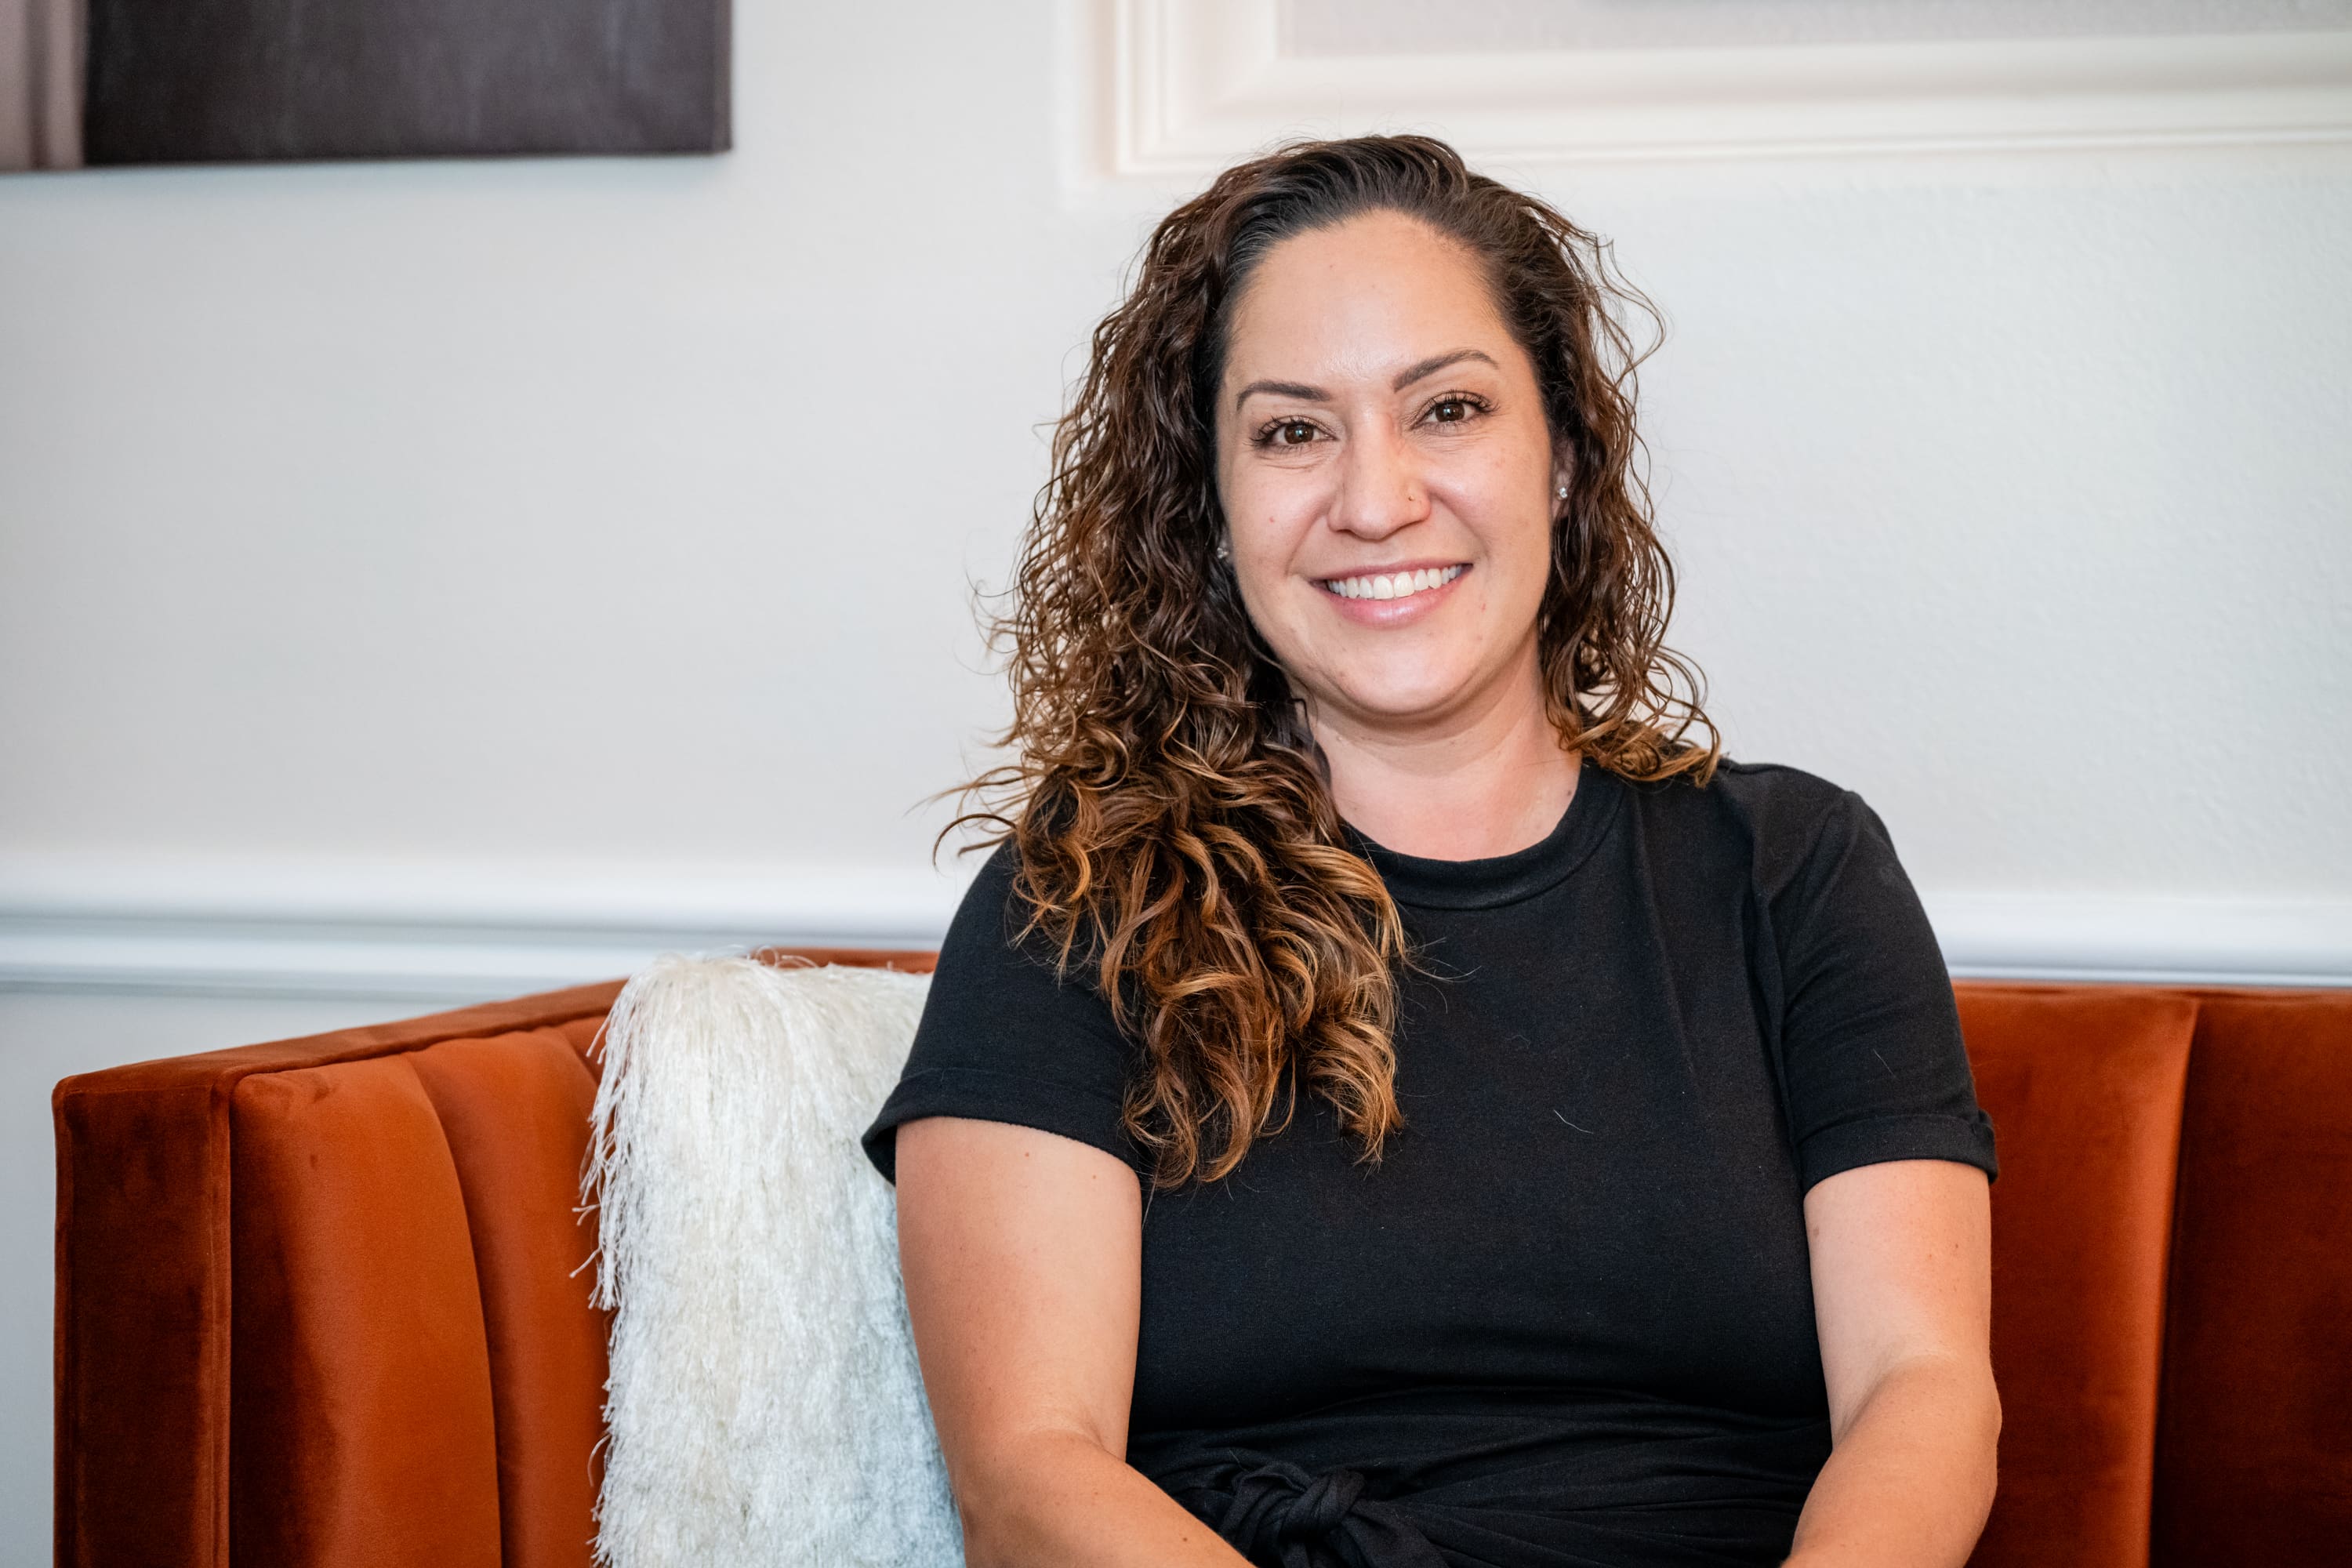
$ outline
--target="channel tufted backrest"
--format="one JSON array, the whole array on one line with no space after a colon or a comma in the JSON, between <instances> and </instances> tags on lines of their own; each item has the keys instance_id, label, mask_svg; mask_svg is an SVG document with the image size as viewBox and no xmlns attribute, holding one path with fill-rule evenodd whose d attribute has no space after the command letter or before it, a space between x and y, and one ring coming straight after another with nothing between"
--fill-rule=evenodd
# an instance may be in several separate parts
<instances>
[{"instance_id":1,"label":"channel tufted backrest","mask_svg":"<svg viewBox=\"0 0 2352 1568\"><path fill-rule=\"evenodd\" d=\"M593 1215L578 1215L578 1179L596 1080L581 1056L601 1018L524 1035L445 1042L407 1057L440 1121L462 1194L481 1300L499 1479L501 1560L509 1564L573 1563L585 1560L580 1523L593 1507L598 1479L591 1458L602 1435L601 1403L605 1373L606 1317L586 1302Z\"/></svg>"},{"instance_id":2,"label":"channel tufted backrest","mask_svg":"<svg viewBox=\"0 0 2352 1568\"><path fill-rule=\"evenodd\" d=\"M2352 1559L2352 990L2313 994L2210 995L2202 1002L2189 1072L2164 1358L2163 1409L2157 1442L2153 1560L2158 1568L2198 1568L2215 1563L2331 1564Z\"/></svg>"},{"instance_id":3,"label":"channel tufted backrest","mask_svg":"<svg viewBox=\"0 0 2352 1568\"><path fill-rule=\"evenodd\" d=\"M2352 992L1962 984L1956 988L1980 1100L1995 1122L2002 1174L1993 1189L1993 1360L2004 1407L1999 1494L1974 1568L2191 1568L2234 1563L2314 1568L2343 1562L2352 1533Z\"/></svg>"},{"instance_id":4,"label":"channel tufted backrest","mask_svg":"<svg viewBox=\"0 0 2352 1568\"><path fill-rule=\"evenodd\" d=\"M362 1568L373 1564L581 1566L588 1563L604 1367L604 1322L587 1302L594 1217L574 1213L595 1080L587 1052L620 985L615 982L373 1028L154 1062L65 1079L52 1097L58 1138L56 1561L77 1568L169 1563L211 1568ZM929 970L929 954L809 951L812 960Z\"/></svg>"},{"instance_id":5,"label":"channel tufted backrest","mask_svg":"<svg viewBox=\"0 0 2352 1568\"><path fill-rule=\"evenodd\" d=\"M620 987L617 982L368 1029L145 1064L68 1079L58 1087L57 1562L79 1567L313 1568L423 1563L581 1568L588 1560L604 1364L604 1323L587 1303L594 1216L573 1213L595 1079L586 1052ZM1995 1121L2003 1173L1994 1190L1995 1366L2004 1402L2001 1489L1976 1568L2183 1568L2221 1562L2333 1564L2352 1535L2352 994L1962 984L1957 994L1981 1100ZM929 970L930 954L810 953L812 958Z\"/></svg>"},{"instance_id":6,"label":"channel tufted backrest","mask_svg":"<svg viewBox=\"0 0 2352 1568\"><path fill-rule=\"evenodd\" d=\"M1960 985L1957 992L1980 1102L1993 1120L2001 1173L1993 1187L1993 1359L2004 1408L1998 1500L1972 1562L1979 1568L2146 1568L2159 1392L2158 1378L2183 1091L2199 1002L2189 994L2126 988Z\"/></svg>"}]
</instances>

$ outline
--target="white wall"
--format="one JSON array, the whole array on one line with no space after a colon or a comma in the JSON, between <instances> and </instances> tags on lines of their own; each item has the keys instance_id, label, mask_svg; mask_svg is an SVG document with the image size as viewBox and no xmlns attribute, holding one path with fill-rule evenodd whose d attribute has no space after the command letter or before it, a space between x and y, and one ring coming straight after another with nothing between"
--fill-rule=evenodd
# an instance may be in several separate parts
<instances>
[{"instance_id":1,"label":"white wall","mask_svg":"<svg viewBox=\"0 0 2352 1568\"><path fill-rule=\"evenodd\" d=\"M729 157L113 172L0 184L0 822L5 849L152 855L480 857L889 865L920 858L930 819L908 810L955 774L958 743L991 710L964 605L964 575L1001 562L1037 468L1032 423L1052 413L1067 349L1105 298L1133 226L1077 223L1055 212L1048 8L929 6L919 28L885 8L743 5L736 153Z\"/></svg>"},{"instance_id":2,"label":"white wall","mask_svg":"<svg viewBox=\"0 0 2352 1568\"><path fill-rule=\"evenodd\" d=\"M1076 54L1054 5L820 9L746 2L739 18L739 151L723 158L123 171L0 181L0 910L23 970L72 968L53 948L27 960L30 921L317 916L922 938L954 896L926 867L940 805L1002 706L971 625L970 584L1002 581L1066 378L1165 190L1073 184ZM1648 384L1664 521L1685 571L1679 639L1703 658L1738 750L1815 767L1872 797L1930 892L2342 899L2352 892L2352 826L2323 788L2346 763L2352 504L2343 256L2352 235L2352 178L2342 147L1737 165L1503 166L1604 230L1675 322Z\"/></svg>"},{"instance_id":3,"label":"white wall","mask_svg":"<svg viewBox=\"0 0 2352 1568\"><path fill-rule=\"evenodd\" d=\"M1169 188L1091 179L1085 52L1055 3L826 6L738 5L737 152L719 159L109 172L0 180L0 980L44 986L0 1007L10 1212L47 1212L37 1095L66 1068L275 1035L620 967L657 939L935 935L956 889L927 864L938 805L1003 708L971 624L968 584L1002 580L1077 347ZM2352 161L2326 139L2315 145L1777 162L1500 165L1604 231L1674 323L1646 384L1664 521L1685 573L1678 641L1704 662L1737 755L1797 763L1859 789L1885 816L1962 968L2352 978L2352 825L2336 802L2352 754ZM0 1298L5 1391L37 1388L47 1285ZM46 1427L29 1399L9 1398L0 1508L42 1494ZM0 1276L31 1282L47 1261L29 1226L0 1237ZM198 985L309 1001L175 1002Z\"/></svg>"}]
</instances>

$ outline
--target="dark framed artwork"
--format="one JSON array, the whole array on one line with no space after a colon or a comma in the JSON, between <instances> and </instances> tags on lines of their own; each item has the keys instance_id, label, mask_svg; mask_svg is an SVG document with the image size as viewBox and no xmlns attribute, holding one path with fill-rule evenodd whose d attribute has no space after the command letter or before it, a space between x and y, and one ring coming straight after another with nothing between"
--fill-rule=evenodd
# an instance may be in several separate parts
<instances>
[{"instance_id":1,"label":"dark framed artwork","mask_svg":"<svg viewBox=\"0 0 2352 1568\"><path fill-rule=\"evenodd\" d=\"M0 168L299 160L510 155L717 153L730 146L730 0L0 0L0 57L16 56L15 70L0 67Z\"/></svg>"}]
</instances>

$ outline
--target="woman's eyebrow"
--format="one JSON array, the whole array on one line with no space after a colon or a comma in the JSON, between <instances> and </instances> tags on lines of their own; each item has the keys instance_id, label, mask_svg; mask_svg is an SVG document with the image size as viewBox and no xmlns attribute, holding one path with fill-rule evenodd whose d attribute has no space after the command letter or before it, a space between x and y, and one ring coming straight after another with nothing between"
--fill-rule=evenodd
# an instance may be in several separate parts
<instances>
[{"instance_id":1,"label":"woman's eyebrow","mask_svg":"<svg viewBox=\"0 0 2352 1568\"><path fill-rule=\"evenodd\" d=\"M1413 384L1454 364L1474 360L1495 365L1494 358L1481 351L1466 347L1443 353L1418 363L1400 374L1392 382L1392 390L1401 391ZM1238 391L1234 405L1237 408L1251 395L1262 393L1315 402L1330 402L1331 395L1323 389L1305 384L1259 379Z\"/></svg>"},{"instance_id":2,"label":"woman's eyebrow","mask_svg":"<svg viewBox=\"0 0 2352 1568\"><path fill-rule=\"evenodd\" d=\"M1236 409L1251 395L1262 393L1315 402L1329 402L1331 395L1320 388L1304 384L1265 380L1250 383L1237 393L1234 402Z\"/></svg>"},{"instance_id":3,"label":"woman's eyebrow","mask_svg":"<svg viewBox=\"0 0 2352 1568\"><path fill-rule=\"evenodd\" d=\"M1401 391L1421 380L1452 365L1475 359L1493 366L1496 363L1488 354L1473 348L1464 348L1432 357L1410 367L1399 374L1392 383L1392 390Z\"/></svg>"}]
</instances>

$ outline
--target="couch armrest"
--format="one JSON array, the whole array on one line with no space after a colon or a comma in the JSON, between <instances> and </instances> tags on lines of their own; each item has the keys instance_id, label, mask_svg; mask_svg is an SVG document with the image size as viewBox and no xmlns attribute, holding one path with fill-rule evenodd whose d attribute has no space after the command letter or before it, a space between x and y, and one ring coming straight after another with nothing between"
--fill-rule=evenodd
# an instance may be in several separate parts
<instances>
[{"instance_id":1,"label":"couch armrest","mask_svg":"<svg viewBox=\"0 0 2352 1568\"><path fill-rule=\"evenodd\" d=\"M56 1562L75 1566L169 1563L226 1568L230 1534L235 1226L233 1164L236 1097L247 1079L415 1053L441 1042L599 1023L621 987L617 981L368 1028L133 1065L64 1079L52 1094L58 1142L56 1317Z\"/></svg>"}]
</instances>

